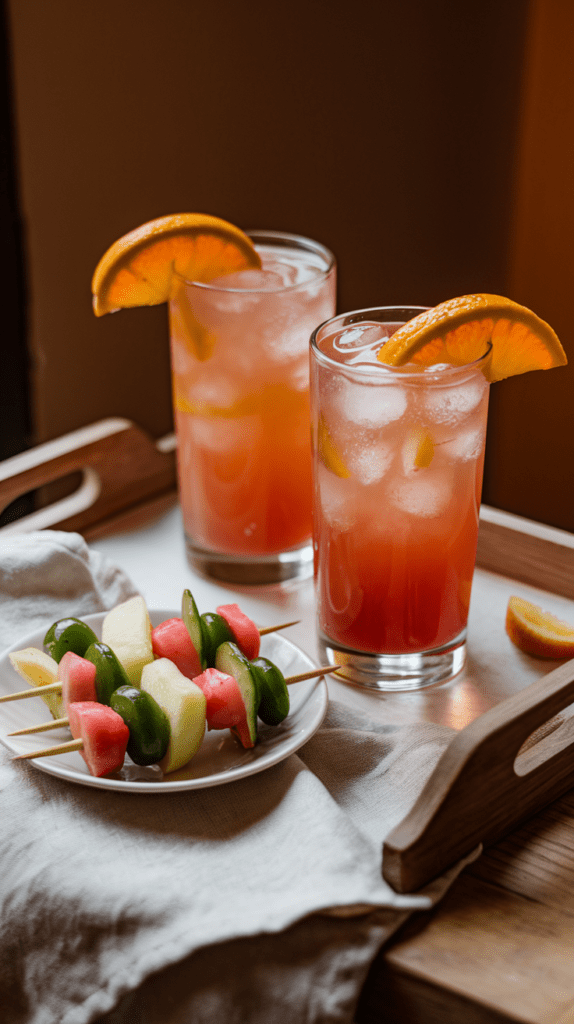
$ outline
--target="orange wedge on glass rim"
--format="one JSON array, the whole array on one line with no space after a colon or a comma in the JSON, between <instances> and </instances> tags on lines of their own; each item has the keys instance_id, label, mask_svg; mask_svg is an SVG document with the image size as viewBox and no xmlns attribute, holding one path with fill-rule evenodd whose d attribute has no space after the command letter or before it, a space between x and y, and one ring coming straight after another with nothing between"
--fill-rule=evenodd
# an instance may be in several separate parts
<instances>
[{"instance_id":1,"label":"orange wedge on glass rim","mask_svg":"<svg viewBox=\"0 0 574 1024\"><path fill-rule=\"evenodd\" d=\"M484 294L473 294L450 299L418 315L394 332L378 353L378 359L386 365L402 366L408 363L424 367L440 364L463 366L481 358L491 342L492 346L491 358L484 363L483 372L489 381L493 382L531 370L546 369L566 364L567 358L558 337L550 326L529 309L503 296Z\"/></svg>"},{"instance_id":2,"label":"orange wedge on glass rim","mask_svg":"<svg viewBox=\"0 0 574 1024\"><path fill-rule=\"evenodd\" d=\"M574 657L574 627L562 621L552 614L544 611L538 606L521 598L514 596L509 598L506 620L506 631L513 643L526 653L540 658L559 659Z\"/></svg>"},{"instance_id":3,"label":"orange wedge on glass rim","mask_svg":"<svg viewBox=\"0 0 574 1024\"><path fill-rule=\"evenodd\" d=\"M261 268L261 261L250 239L241 230L225 220L204 214L183 213L161 217L146 223L123 236L108 249L99 261L92 279L93 308L96 315L100 316L123 308L161 304L170 298L174 283L174 272L186 279L205 283L218 277L241 270Z\"/></svg>"}]
</instances>

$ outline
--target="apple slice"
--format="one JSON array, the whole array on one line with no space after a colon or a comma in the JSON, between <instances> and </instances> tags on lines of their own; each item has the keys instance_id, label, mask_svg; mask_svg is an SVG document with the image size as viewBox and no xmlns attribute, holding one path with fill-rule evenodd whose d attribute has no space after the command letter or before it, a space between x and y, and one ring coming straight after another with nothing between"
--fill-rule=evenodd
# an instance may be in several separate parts
<instances>
[{"instance_id":1,"label":"apple slice","mask_svg":"<svg viewBox=\"0 0 574 1024\"><path fill-rule=\"evenodd\" d=\"M206 721L206 698L202 691L194 682L183 675L174 663L165 658L161 658L145 665L141 677L141 689L151 695L169 719L171 734L166 754L159 763L164 773L168 773L186 765L198 750L204 737Z\"/></svg>"},{"instance_id":2,"label":"apple slice","mask_svg":"<svg viewBox=\"0 0 574 1024\"><path fill-rule=\"evenodd\" d=\"M102 626L102 642L111 648L124 668L131 684L139 687L143 667L155 660L152 646L150 618L144 599L139 595L117 606L106 614Z\"/></svg>"},{"instance_id":3,"label":"apple slice","mask_svg":"<svg viewBox=\"0 0 574 1024\"><path fill-rule=\"evenodd\" d=\"M29 684L33 686L41 686L54 683L59 681L59 664L45 652L39 649L31 647L22 650L10 653L9 658L17 673ZM64 703L60 693L43 694L42 697L54 719L64 717L66 713Z\"/></svg>"}]
</instances>

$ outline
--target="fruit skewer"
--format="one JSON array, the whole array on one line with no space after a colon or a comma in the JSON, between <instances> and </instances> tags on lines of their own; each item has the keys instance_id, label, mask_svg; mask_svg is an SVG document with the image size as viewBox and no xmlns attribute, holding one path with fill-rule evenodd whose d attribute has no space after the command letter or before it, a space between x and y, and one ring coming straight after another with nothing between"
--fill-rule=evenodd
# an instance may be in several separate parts
<instances>
[{"instance_id":1,"label":"fruit skewer","mask_svg":"<svg viewBox=\"0 0 574 1024\"><path fill-rule=\"evenodd\" d=\"M191 759L201 743L206 719L206 709L215 696L215 705L217 709L217 689L206 687L206 693L194 681L185 679L176 667L166 659L159 659L145 668L142 678L142 692L130 686L122 686L112 697L115 708L107 707L95 702L72 702L69 706L69 718L51 722L17 731L8 735L21 735L69 725L74 738L61 744L14 756L12 760L25 760L79 751L86 760L91 774L99 776L121 768L126 750L137 764L160 763L165 773L181 767ZM142 720L126 714L125 703L134 699L141 702L148 701L154 708L153 715L161 714L170 720L165 726L165 738L170 740L162 746L163 758L135 757L129 743L137 740L142 730ZM118 753L117 725L110 743L113 751L108 757L105 737L92 735L89 713L85 710L91 708L96 722L109 712L113 720L120 718L126 730L123 751ZM222 728L230 727L246 748L252 746L246 708L242 705L237 719L229 718L229 708ZM334 665L306 671L283 679L284 684L291 684L317 677L336 670ZM249 663L234 644L226 644L225 658L236 668L240 658L247 667ZM203 675L215 678L215 684L223 683L229 693L228 680L238 688L235 678L215 669L208 669ZM241 697L245 697L245 680L242 680ZM257 713L256 707L251 705L252 719ZM252 680L246 680L248 689ZM151 722L155 727L157 717ZM111 765L104 771L102 766Z\"/></svg>"},{"instance_id":2,"label":"fruit skewer","mask_svg":"<svg viewBox=\"0 0 574 1024\"><path fill-rule=\"evenodd\" d=\"M57 682L46 686L32 687L28 690L1 696L0 703L40 696L51 693L61 692L62 683ZM10 736L23 735L46 731L68 726L69 720L66 716L6 734ZM337 666L329 665L284 678L285 683L289 685L337 671Z\"/></svg>"}]
</instances>

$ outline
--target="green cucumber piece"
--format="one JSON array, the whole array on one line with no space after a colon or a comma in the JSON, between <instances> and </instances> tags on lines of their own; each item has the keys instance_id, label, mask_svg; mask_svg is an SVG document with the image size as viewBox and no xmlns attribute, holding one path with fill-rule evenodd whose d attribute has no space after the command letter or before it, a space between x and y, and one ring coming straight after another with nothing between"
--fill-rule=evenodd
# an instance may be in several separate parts
<instances>
[{"instance_id":1,"label":"green cucumber piece","mask_svg":"<svg viewBox=\"0 0 574 1024\"><path fill-rule=\"evenodd\" d=\"M202 669L208 668L208 658L210 643L207 628L200 615L190 590L186 589L183 593L182 602L182 618L190 636L192 642L196 650L201 663Z\"/></svg>"},{"instance_id":2,"label":"green cucumber piece","mask_svg":"<svg viewBox=\"0 0 574 1024\"><path fill-rule=\"evenodd\" d=\"M258 681L251 668L251 663L241 651L235 642L226 642L218 647L216 654L215 665L217 669L234 677L238 685L242 695L246 713L246 722L250 740L254 745L257 739L257 713L260 697ZM235 732L235 728L230 731Z\"/></svg>"},{"instance_id":3,"label":"green cucumber piece","mask_svg":"<svg viewBox=\"0 0 574 1024\"><path fill-rule=\"evenodd\" d=\"M88 647L98 639L93 630L85 623L74 617L66 617L53 623L48 630L44 638L44 645L51 657L59 663L64 655L69 651L83 657Z\"/></svg>"},{"instance_id":4,"label":"green cucumber piece","mask_svg":"<svg viewBox=\"0 0 574 1024\"><path fill-rule=\"evenodd\" d=\"M207 667L214 667L217 648L226 642L235 642L234 635L225 619L219 614L213 612L201 613L200 618L205 628L207 634L208 640L206 648Z\"/></svg>"},{"instance_id":5,"label":"green cucumber piece","mask_svg":"<svg viewBox=\"0 0 574 1024\"><path fill-rule=\"evenodd\" d=\"M90 645L83 656L87 660L92 662L96 667L96 690L99 703L110 706L112 694L121 686L131 686L127 673L110 647L102 642L98 641Z\"/></svg>"},{"instance_id":6,"label":"green cucumber piece","mask_svg":"<svg viewBox=\"0 0 574 1024\"><path fill-rule=\"evenodd\" d=\"M135 764L140 765L157 764L166 753L170 738L170 725L167 715L151 695L130 685L123 685L113 692L110 699L110 706L120 715L130 731L130 738L127 745L127 753Z\"/></svg>"},{"instance_id":7,"label":"green cucumber piece","mask_svg":"<svg viewBox=\"0 0 574 1024\"><path fill-rule=\"evenodd\" d=\"M275 664L265 657L259 657L251 661L251 669L257 676L260 692L260 701L258 711L258 717L266 724L270 726L277 726L288 716L290 705L289 693L283 674Z\"/></svg>"}]
</instances>

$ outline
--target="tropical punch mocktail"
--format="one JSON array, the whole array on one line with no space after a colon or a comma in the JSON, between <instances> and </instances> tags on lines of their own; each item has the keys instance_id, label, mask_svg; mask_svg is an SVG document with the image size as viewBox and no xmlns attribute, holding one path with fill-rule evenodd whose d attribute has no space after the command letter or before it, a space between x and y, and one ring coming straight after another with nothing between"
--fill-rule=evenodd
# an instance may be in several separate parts
<instances>
[{"instance_id":1,"label":"tropical punch mocktail","mask_svg":"<svg viewBox=\"0 0 574 1024\"><path fill-rule=\"evenodd\" d=\"M247 269L205 282L179 280L169 305L175 423L178 440L178 472L181 504L190 560L198 567L223 578L255 582L296 575L303 570L298 560L305 549L308 567L311 559L312 505L311 454L309 436L309 337L314 328L335 313L335 268L332 254L312 241L278 233L253 232L250 236L260 257L262 269Z\"/></svg>"},{"instance_id":2,"label":"tropical punch mocktail","mask_svg":"<svg viewBox=\"0 0 574 1024\"><path fill-rule=\"evenodd\" d=\"M309 335L316 326L335 313L335 258L326 248L304 237L277 232L251 232L249 236L230 222L204 213L179 213L150 220L117 239L98 261L92 280L93 307L96 317L131 307L169 303L171 334L174 411L178 445L178 475L188 557L196 569L230 582L260 583L306 575L312 570L311 520L311 460L309 426Z\"/></svg>"},{"instance_id":3,"label":"tropical punch mocktail","mask_svg":"<svg viewBox=\"0 0 574 1024\"><path fill-rule=\"evenodd\" d=\"M380 689L415 689L454 677L464 665L466 628L477 543L489 384L515 374L564 365L567 357L553 329L529 309L499 295L471 294L448 300L431 309L392 307L362 310L336 317L314 331L311 340L311 400L314 447L314 535L319 644L329 661L340 666L340 674L355 684Z\"/></svg>"},{"instance_id":4,"label":"tropical punch mocktail","mask_svg":"<svg viewBox=\"0 0 574 1024\"><path fill-rule=\"evenodd\" d=\"M376 354L398 325L420 310L395 309L366 312L364 320L340 317L315 335L312 362L315 452L315 543L319 632L325 645L345 651L377 656L372 671L398 676L397 685L408 685L408 657L431 651L436 659L464 643L476 551L489 387L481 368L482 361L460 368L445 366L393 368L382 365ZM410 664L415 677L420 667L416 658Z\"/></svg>"}]
</instances>

